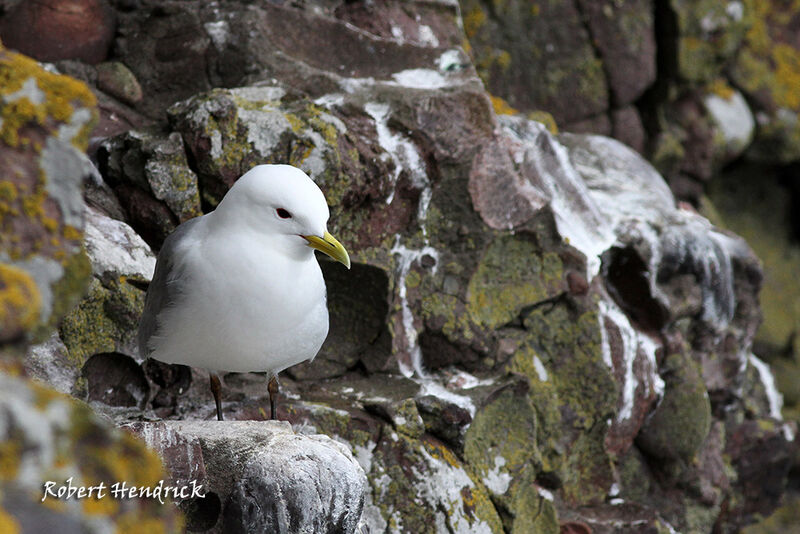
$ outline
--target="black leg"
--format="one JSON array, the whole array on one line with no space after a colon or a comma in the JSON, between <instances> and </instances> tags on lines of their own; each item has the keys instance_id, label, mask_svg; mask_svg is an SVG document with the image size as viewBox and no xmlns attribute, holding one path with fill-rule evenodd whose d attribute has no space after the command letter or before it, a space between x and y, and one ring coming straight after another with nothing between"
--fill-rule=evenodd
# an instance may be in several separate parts
<instances>
[{"instance_id":1,"label":"black leg","mask_svg":"<svg viewBox=\"0 0 800 534\"><path fill-rule=\"evenodd\" d=\"M223 418L221 407L221 385L219 377L215 373L210 373L210 385L213 396L215 401L217 413L217 419L222 422Z\"/></svg>"},{"instance_id":2,"label":"black leg","mask_svg":"<svg viewBox=\"0 0 800 534\"><path fill-rule=\"evenodd\" d=\"M279 386L276 375L273 375L270 379L268 383L268 388L270 399L271 417L272 421L277 419L276 403L279 390Z\"/></svg>"}]
</instances>

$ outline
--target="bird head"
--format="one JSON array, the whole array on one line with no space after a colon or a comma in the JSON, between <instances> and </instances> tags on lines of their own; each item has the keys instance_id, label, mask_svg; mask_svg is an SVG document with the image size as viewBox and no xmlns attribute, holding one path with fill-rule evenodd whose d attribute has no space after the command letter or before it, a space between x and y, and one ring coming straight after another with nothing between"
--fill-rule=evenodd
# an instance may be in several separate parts
<instances>
[{"instance_id":1,"label":"bird head","mask_svg":"<svg viewBox=\"0 0 800 534\"><path fill-rule=\"evenodd\" d=\"M307 246L320 251L350 268L350 260L346 249L326 229L329 216L329 208L321 190L301 169L288 165L258 165L239 178L222 200L216 210L222 217L236 220L253 231L287 243L287 247Z\"/></svg>"}]
</instances>

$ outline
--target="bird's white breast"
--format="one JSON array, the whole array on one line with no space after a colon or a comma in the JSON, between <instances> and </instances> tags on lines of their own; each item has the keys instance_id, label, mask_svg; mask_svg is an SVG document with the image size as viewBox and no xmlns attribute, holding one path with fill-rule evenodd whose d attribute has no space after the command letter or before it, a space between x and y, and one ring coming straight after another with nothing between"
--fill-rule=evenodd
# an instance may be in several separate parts
<instances>
[{"instance_id":1,"label":"bird's white breast","mask_svg":"<svg viewBox=\"0 0 800 534\"><path fill-rule=\"evenodd\" d=\"M171 363L179 363L216 371L267 371L276 373L292 365L314 357L328 333L328 314L325 296L325 286L319 265L311 252L301 261L275 251L273 244L254 233L243 232L222 237L208 236L185 249L181 272L182 293L175 305L162 312L158 319L160 330L154 341L152 357Z\"/></svg>"}]
</instances>

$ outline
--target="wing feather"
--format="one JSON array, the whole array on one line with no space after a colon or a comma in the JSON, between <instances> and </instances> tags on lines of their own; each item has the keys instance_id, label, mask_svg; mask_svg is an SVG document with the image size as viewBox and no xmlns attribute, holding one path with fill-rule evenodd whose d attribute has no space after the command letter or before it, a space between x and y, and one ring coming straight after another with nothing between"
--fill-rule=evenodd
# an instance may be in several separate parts
<instances>
[{"instance_id":1,"label":"wing feather","mask_svg":"<svg viewBox=\"0 0 800 534\"><path fill-rule=\"evenodd\" d=\"M181 252L181 244L201 218L199 217L180 224L176 229L165 241L158 255L154 274L147 291L144 309L139 325L138 334L139 353L142 358L148 358L152 351L148 346L150 339L157 333L159 314L166 308L174 304L178 291L175 283L168 283L173 277L173 271L176 266L176 255Z\"/></svg>"}]
</instances>

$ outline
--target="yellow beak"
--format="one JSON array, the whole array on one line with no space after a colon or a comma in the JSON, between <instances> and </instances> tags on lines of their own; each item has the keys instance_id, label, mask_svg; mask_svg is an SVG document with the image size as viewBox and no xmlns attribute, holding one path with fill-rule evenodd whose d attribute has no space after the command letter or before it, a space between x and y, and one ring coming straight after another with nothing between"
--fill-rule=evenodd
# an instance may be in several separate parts
<instances>
[{"instance_id":1,"label":"yellow beak","mask_svg":"<svg viewBox=\"0 0 800 534\"><path fill-rule=\"evenodd\" d=\"M308 242L308 246L312 248L320 251L344 265L349 269L351 265L349 256L347 251L341 243L332 235L327 230L322 237L311 235L303 236Z\"/></svg>"}]
</instances>

